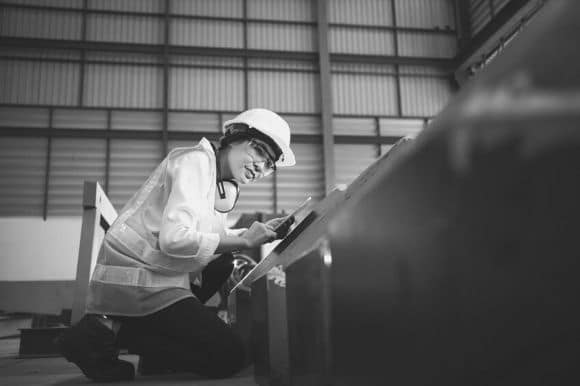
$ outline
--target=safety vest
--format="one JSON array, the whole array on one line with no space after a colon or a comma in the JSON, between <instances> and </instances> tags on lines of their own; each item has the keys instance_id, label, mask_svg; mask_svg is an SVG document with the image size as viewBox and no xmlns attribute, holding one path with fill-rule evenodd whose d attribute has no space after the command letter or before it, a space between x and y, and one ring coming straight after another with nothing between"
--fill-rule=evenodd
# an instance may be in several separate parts
<instances>
[{"instance_id":1,"label":"safety vest","mask_svg":"<svg viewBox=\"0 0 580 386\"><path fill-rule=\"evenodd\" d=\"M193 296L190 290L190 273L198 273L214 258L220 234L225 234L226 216L214 210L216 183L216 166L215 155L210 143L204 137L197 146L172 150L124 207L116 220L105 235L89 285L87 304L87 312L103 314L136 316L145 315L156 311L184 298ZM203 199L195 205L195 212L199 219L195 222L196 232L203 236L203 241L195 254L177 255L168 254L160 248L159 237L163 216L172 188L179 181L173 181L171 172L182 158L193 152L200 152L210 158L202 169L194 172L204 173L205 186L197 186Z\"/></svg>"}]
</instances>

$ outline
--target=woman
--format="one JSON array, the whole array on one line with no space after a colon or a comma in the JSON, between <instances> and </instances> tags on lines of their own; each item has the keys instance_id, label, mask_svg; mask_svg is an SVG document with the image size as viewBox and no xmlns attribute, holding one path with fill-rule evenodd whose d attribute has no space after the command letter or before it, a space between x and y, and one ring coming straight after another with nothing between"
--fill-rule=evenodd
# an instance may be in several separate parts
<instances>
[{"instance_id":1,"label":"woman","mask_svg":"<svg viewBox=\"0 0 580 386\"><path fill-rule=\"evenodd\" d=\"M232 252L270 242L278 237L274 230L284 219L275 219L265 223L254 222L249 229L232 231L226 228L226 212L232 209L237 199L237 184L251 183L273 173L278 167L295 165L295 156L290 147L290 127L279 115L266 109L250 109L224 124L224 133L218 150L204 138L194 147L173 149L125 206L105 236L89 286L86 316L59 338L57 343L64 357L78 365L88 378L99 381L128 380L134 378L134 368L131 363L118 359L118 347L127 347L129 351L140 355L140 371L146 374L170 371L188 371L208 377L227 377L239 371L246 361L242 341L228 326L203 304L228 277L232 269ZM190 277L201 278L201 287L190 285Z\"/></svg>"}]
</instances>

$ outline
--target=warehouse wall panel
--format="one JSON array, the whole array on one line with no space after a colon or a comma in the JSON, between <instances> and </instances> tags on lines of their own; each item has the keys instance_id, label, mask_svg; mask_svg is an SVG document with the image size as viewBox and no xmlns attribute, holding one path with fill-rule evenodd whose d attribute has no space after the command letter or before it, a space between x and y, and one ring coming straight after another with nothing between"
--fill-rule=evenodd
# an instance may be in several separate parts
<instances>
[{"instance_id":1,"label":"warehouse wall panel","mask_svg":"<svg viewBox=\"0 0 580 386\"><path fill-rule=\"evenodd\" d=\"M248 24L248 48L255 49L273 50L280 51L314 51L316 48L316 41L317 37L315 27L304 25L289 25L269 23L261 23L253 22Z\"/></svg>"},{"instance_id":2,"label":"warehouse wall panel","mask_svg":"<svg viewBox=\"0 0 580 386\"><path fill-rule=\"evenodd\" d=\"M109 10L131 12L140 12L163 13L164 9L164 0L121 0L123 1L115 0L88 0L88 9Z\"/></svg>"},{"instance_id":3,"label":"warehouse wall panel","mask_svg":"<svg viewBox=\"0 0 580 386\"><path fill-rule=\"evenodd\" d=\"M47 7L70 8L82 8L82 1L76 0L4 0L3 3L16 4L29 5Z\"/></svg>"},{"instance_id":4,"label":"warehouse wall panel","mask_svg":"<svg viewBox=\"0 0 580 386\"><path fill-rule=\"evenodd\" d=\"M397 25L407 27L452 29L455 28L455 10L453 0L400 0L395 1L397 17Z\"/></svg>"},{"instance_id":5,"label":"warehouse wall panel","mask_svg":"<svg viewBox=\"0 0 580 386\"><path fill-rule=\"evenodd\" d=\"M341 184L348 185L378 157L378 150L376 145L358 145L336 144L334 148L335 169L336 179L336 184Z\"/></svg>"},{"instance_id":6,"label":"warehouse wall panel","mask_svg":"<svg viewBox=\"0 0 580 386\"><path fill-rule=\"evenodd\" d=\"M71 63L41 62L17 60L0 60L0 86L3 90L0 94L0 103L25 104L37 104L70 105L77 101L79 74L79 65Z\"/></svg>"},{"instance_id":7,"label":"warehouse wall panel","mask_svg":"<svg viewBox=\"0 0 580 386\"><path fill-rule=\"evenodd\" d=\"M339 74L332 74L332 90L333 110L335 114L382 115L394 115L397 111L397 102L395 82L395 78L390 76L365 75L351 74Z\"/></svg>"},{"instance_id":8,"label":"warehouse wall panel","mask_svg":"<svg viewBox=\"0 0 580 386\"><path fill-rule=\"evenodd\" d=\"M447 79L435 78L427 78L401 77L401 91L403 115L420 116L433 116L439 113L449 99L451 94L450 83Z\"/></svg>"},{"instance_id":9,"label":"warehouse wall panel","mask_svg":"<svg viewBox=\"0 0 580 386\"><path fill-rule=\"evenodd\" d=\"M457 49L457 41L455 35L450 35L434 34L422 32L398 32L399 54L403 56L434 57L439 58L451 58L455 57Z\"/></svg>"},{"instance_id":10,"label":"warehouse wall panel","mask_svg":"<svg viewBox=\"0 0 580 386\"><path fill-rule=\"evenodd\" d=\"M163 150L161 141L145 140L112 139L110 147L111 151L110 168L110 183L108 196L117 210L121 209L146 180L148 176L152 173L156 166L161 162Z\"/></svg>"},{"instance_id":11,"label":"warehouse wall panel","mask_svg":"<svg viewBox=\"0 0 580 386\"><path fill-rule=\"evenodd\" d=\"M243 1L239 0L171 0L171 10L173 14L206 16L225 17L234 17L241 18L243 15Z\"/></svg>"},{"instance_id":12,"label":"warehouse wall panel","mask_svg":"<svg viewBox=\"0 0 580 386\"><path fill-rule=\"evenodd\" d=\"M221 123L218 114L206 113L184 113L170 112L168 118L168 131L191 132L210 132L221 133Z\"/></svg>"},{"instance_id":13,"label":"warehouse wall panel","mask_svg":"<svg viewBox=\"0 0 580 386\"><path fill-rule=\"evenodd\" d=\"M316 21L316 15L315 11L316 3L309 0L247 0L248 13L248 18L253 19L289 20L296 21Z\"/></svg>"},{"instance_id":14,"label":"warehouse wall panel","mask_svg":"<svg viewBox=\"0 0 580 386\"><path fill-rule=\"evenodd\" d=\"M46 155L48 139L44 138L31 138L3 137L0 141L0 185L0 216L43 216Z\"/></svg>"},{"instance_id":15,"label":"warehouse wall panel","mask_svg":"<svg viewBox=\"0 0 580 386\"><path fill-rule=\"evenodd\" d=\"M45 108L2 107L0 108L0 126L10 128L24 127L37 128L49 128L49 110Z\"/></svg>"},{"instance_id":16,"label":"warehouse wall panel","mask_svg":"<svg viewBox=\"0 0 580 386\"><path fill-rule=\"evenodd\" d=\"M80 216L82 213L83 181L98 181L103 187L105 182L106 154L106 140L100 139L53 138L51 145L51 153L49 187L48 194L48 216Z\"/></svg>"},{"instance_id":17,"label":"warehouse wall panel","mask_svg":"<svg viewBox=\"0 0 580 386\"><path fill-rule=\"evenodd\" d=\"M329 0L328 5L328 18L330 23L360 24L367 25L374 25L391 26L393 21L390 1L380 0L359 0L355 1L349 0Z\"/></svg>"},{"instance_id":18,"label":"warehouse wall panel","mask_svg":"<svg viewBox=\"0 0 580 386\"><path fill-rule=\"evenodd\" d=\"M321 124L319 116L298 116L293 115L289 116L285 116L283 117L288 123L291 129L291 134L296 134L321 135Z\"/></svg>"},{"instance_id":19,"label":"warehouse wall panel","mask_svg":"<svg viewBox=\"0 0 580 386\"><path fill-rule=\"evenodd\" d=\"M240 22L201 20L172 19L170 29L170 43L176 45L190 46L211 47L243 48L243 24Z\"/></svg>"},{"instance_id":20,"label":"warehouse wall panel","mask_svg":"<svg viewBox=\"0 0 580 386\"><path fill-rule=\"evenodd\" d=\"M85 66L85 81L84 98L86 106L105 107L148 108L160 108L162 104L162 69L158 67L121 65L92 65Z\"/></svg>"},{"instance_id":21,"label":"warehouse wall panel","mask_svg":"<svg viewBox=\"0 0 580 386\"><path fill-rule=\"evenodd\" d=\"M111 111L111 130L136 130L159 131L162 129L162 114L158 112L130 111Z\"/></svg>"},{"instance_id":22,"label":"warehouse wall panel","mask_svg":"<svg viewBox=\"0 0 580 386\"><path fill-rule=\"evenodd\" d=\"M379 120L380 134L383 136L405 136L416 137L423 129L426 123L422 120L416 119L404 119L382 118Z\"/></svg>"},{"instance_id":23,"label":"warehouse wall panel","mask_svg":"<svg viewBox=\"0 0 580 386\"><path fill-rule=\"evenodd\" d=\"M82 19L80 13L26 9L4 7L0 9L0 35L4 36L28 38L59 39L63 39L70 40L79 39L81 34L81 23Z\"/></svg>"},{"instance_id":24,"label":"warehouse wall panel","mask_svg":"<svg viewBox=\"0 0 580 386\"><path fill-rule=\"evenodd\" d=\"M317 89L318 85L318 76L314 74L310 73L274 72L262 71L249 71L249 107L261 107L268 108L275 111L288 112L314 113L319 111L319 101Z\"/></svg>"},{"instance_id":25,"label":"warehouse wall panel","mask_svg":"<svg viewBox=\"0 0 580 386\"><path fill-rule=\"evenodd\" d=\"M292 147L296 155L297 162L295 166L288 168L280 168L277 172L277 198L278 212L286 211L288 214L308 196L312 196L315 201L321 200L325 193L323 164L322 153L322 144L294 144Z\"/></svg>"},{"instance_id":26,"label":"warehouse wall panel","mask_svg":"<svg viewBox=\"0 0 580 386\"><path fill-rule=\"evenodd\" d=\"M474 36L491 21L492 15L492 8L490 7L489 0L469 0L469 10L470 18L471 32L472 36Z\"/></svg>"},{"instance_id":27,"label":"warehouse wall panel","mask_svg":"<svg viewBox=\"0 0 580 386\"><path fill-rule=\"evenodd\" d=\"M107 129L107 112L104 110L69 109L68 109L55 109L53 113L53 128L74 129Z\"/></svg>"},{"instance_id":28,"label":"warehouse wall panel","mask_svg":"<svg viewBox=\"0 0 580 386\"><path fill-rule=\"evenodd\" d=\"M339 118L335 117L333 120L333 125L334 135L350 135L373 136L377 135L377 125L374 118Z\"/></svg>"},{"instance_id":29,"label":"warehouse wall panel","mask_svg":"<svg viewBox=\"0 0 580 386\"><path fill-rule=\"evenodd\" d=\"M148 44L161 44L164 40L163 32L164 30L162 18L151 17L120 15L98 14L92 14L87 16L87 40L94 41L121 42Z\"/></svg>"},{"instance_id":30,"label":"warehouse wall panel","mask_svg":"<svg viewBox=\"0 0 580 386\"><path fill-rule=\"evenodd\" d=\"M223 110L236 111L243 110L244 80L242 71L232 70L223 70L179 68L175 68L170 71L170 85L169 106L173 109L214 110Z\"/></svg>"},{"instance_id":31,"label":"warehouse wall panel","mask_svg":"<svg viewBox=\"0 0 580 386\"><path fill-rule=\"evenodd\" d=\"M394 36L391 31L379 30L371 30L358 28L353 28L331 27L329 31L329 51L332 53L346 53L355 54L378 55L394 55Z\"/></svg>"}]
</instances>

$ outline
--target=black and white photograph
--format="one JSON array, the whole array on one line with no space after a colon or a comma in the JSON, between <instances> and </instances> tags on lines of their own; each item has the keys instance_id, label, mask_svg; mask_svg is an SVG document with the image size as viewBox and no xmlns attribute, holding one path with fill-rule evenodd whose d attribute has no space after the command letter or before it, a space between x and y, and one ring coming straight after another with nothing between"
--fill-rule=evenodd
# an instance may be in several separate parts
<instances>
[{"instance_id":1,"label":"black and white photograph","mask_svg":"<svg viewBox=\"0 0 580 386\"><path fill-rule=\"evenodd\" d=\"M0 0L0 385L377 386L580 386L580 0Z\"/></svg>"}]
</instances>

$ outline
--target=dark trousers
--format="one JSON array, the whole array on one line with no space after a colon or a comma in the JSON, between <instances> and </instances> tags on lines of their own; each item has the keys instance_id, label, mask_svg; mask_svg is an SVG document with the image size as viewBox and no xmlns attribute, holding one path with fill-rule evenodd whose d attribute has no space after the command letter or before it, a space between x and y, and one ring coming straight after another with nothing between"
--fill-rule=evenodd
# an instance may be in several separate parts
<instances>
[{"instance_id":1,"label":"dark trousers","mask_svg":"<svg viewBox=\"0 0 580 386\"><path fill-rule=\"evenodd\" d=\"M125 317L121 319L121 328L119 332L120 344L128 348L130 352L146 357L148 363L155 363L156 367L182 371L186 371L213 378L228 377L241 370L245 363L245 354L242 339L217 316L214 312L203 305L221 286L231 274L233 267L232 254L224 254L206 266L202 274L202 288L192 286L192 291L198 297L184 299L152 314L141 317Z\"/></svg>"}]
</instances>

